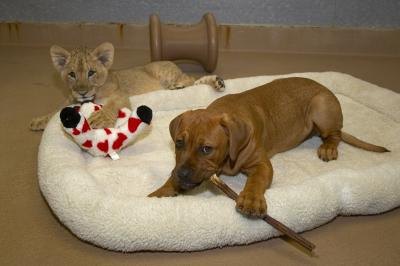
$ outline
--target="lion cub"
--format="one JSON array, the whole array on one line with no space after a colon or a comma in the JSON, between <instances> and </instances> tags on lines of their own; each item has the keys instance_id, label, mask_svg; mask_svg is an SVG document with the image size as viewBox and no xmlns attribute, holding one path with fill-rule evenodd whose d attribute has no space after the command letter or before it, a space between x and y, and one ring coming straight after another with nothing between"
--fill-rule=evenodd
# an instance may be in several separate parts
<instances>
[{"instance_id":1,"label":"lion cub","mask_svg":"<svg viewBox=\"0 0 400 266\"><path fill-rule=\"evenodd\" d=\"M215 75L205 76L197 80L181 71L173 62L167 61L153 62L144 66L114 71L110 70L114 56L114 46L110 43L103 43L94 49L80 48L69 51L55 45L51 47L50 52L51 58L54 65L61 75L62 80L66 83L71 92L68 98L63 104L63 106L95 100L96 102L103 103L104 107L99 111L93 114L89 119L90 124L95 128L110 127L114 126L118 110L123 107L130 107L129 96L136 95L160 89L177 89L196 84L207 84L214 87L217 91L223 91L225 87L223 80ZM31 130L43 130L55 111L47 115L33 119L30 125Z\"/></svg>"}]
</instances>

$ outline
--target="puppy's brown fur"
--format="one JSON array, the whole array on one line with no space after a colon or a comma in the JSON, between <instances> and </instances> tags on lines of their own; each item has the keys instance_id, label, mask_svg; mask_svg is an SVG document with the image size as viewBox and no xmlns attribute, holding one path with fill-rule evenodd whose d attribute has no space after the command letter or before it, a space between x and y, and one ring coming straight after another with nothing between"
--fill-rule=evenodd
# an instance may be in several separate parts
<instances>
[{"instance_id":1,"label":"puppy's brown fur","mask_svg":"<svg viewBox=\"0 0 400 266\"><path fill-rule=\"evenodd\" d=\"M277 80L251 90L238 94L227 95L216 100L205 109L185 112L174 119L170 124L170 132L176 146L176 165L172 172L171 176L164 185L148 196L174 196L179 192L195 187L214 173L232 175L242 172L247 175L247 181L237 200L237 209L244 214L258 216L264 216L267 208L264 196L265 190L271 185L273 174L270 158L275 154L292 149L311 136L319 135L323 142L318 149L317 155L324 161L336 160L338 156L337 146L341 140L352 145L366 150L385 153L387 149L364 142L342 131L343 119L341 108L339 102L332 92L320 84L312 80L304 78L287 78Z\"/></svg>"}]
</instances>

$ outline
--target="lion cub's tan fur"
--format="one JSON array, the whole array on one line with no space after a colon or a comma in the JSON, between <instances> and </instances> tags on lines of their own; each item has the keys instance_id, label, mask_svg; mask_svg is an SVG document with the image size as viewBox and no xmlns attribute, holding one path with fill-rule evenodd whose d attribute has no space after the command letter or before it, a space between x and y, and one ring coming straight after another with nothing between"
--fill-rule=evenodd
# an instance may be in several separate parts
<instances>
[{"instance_id":1,"label":"lion cub's tan fur","mask_svg":"<svg viewBox=\"0 0 400 266\"><path fill-rule=\"evenodd\" d=\"M104 107L89 118L91 125L98 128L105 127L112 127L115 121L118 109L125 107L130 107L129 96L136 95L160 89L176 89L181 88L195 84L207 84L212 86L218 90L224 90L224 84L222 80L214 75L206 76L197 80L181 71L173 62L167 61L153 62L144 66L115 71L110 70L114 56L114 46L110 43L104 43L93 49L81 48L75 49L70 52L58 46L51 46L50 53L55 68L59 71L62 79L71 91L71 93L67 100L63 103L63 106L81 102L90 101L94 99L98 102L104 103ZM51 117L55 112L33 119L30 126L31 130L43 130Z\"/></svg>"}]
</instances>

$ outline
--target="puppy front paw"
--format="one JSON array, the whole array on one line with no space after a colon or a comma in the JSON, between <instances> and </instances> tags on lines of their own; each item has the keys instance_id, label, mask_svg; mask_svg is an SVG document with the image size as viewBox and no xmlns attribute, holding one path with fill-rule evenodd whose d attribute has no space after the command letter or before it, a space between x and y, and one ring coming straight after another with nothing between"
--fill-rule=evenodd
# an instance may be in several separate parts
<instances>
[{"instance_id":1,"label":"puppy front paw","mask_svg":"<svg viewBox=\"0 0 400 266\"><path fill-rule=\"evenodd\" d=\"M114 127L116 120L116 114L115 114L111 111L104 108L100 110L95 112L89 117L88 121L89 123L92 128L109 128Z\"/></svg>"},{"instance_id":2,"label":"puppy front paw","mask_svg":"<svg viewBox=\"0 0 400 266\"><path fill-rule=\"evenodd\" d=\"M178 195L177 191L171 187L168 187L165 186L161 187L155 191L148 195L148 197L173 197Z\"/></svg>"},{"instance_id":3,"label":"puppy front paw","mask_svg":"<svg viewBox=\"0 0 400 266\"><path fill-rule=\"evenodd\" d=\"M260 194L246 191L242 191L236 201L236 209L241 213L248 216L259 217L264 217L267 211L267 206L265 198L263 194Z\"/></svg>"},{"instance_id":4,"label":"puppy front paw","mask_svg":"<svg viewBox=\"0 0 400 266\"><path fill-rule=\"evenodd\" d=\"M39 131L44 130L50 118L49 116L40 116L42 117L38 117L31 120L30 125L30 130L35 131Z\"/></svg>"}]
</instances>

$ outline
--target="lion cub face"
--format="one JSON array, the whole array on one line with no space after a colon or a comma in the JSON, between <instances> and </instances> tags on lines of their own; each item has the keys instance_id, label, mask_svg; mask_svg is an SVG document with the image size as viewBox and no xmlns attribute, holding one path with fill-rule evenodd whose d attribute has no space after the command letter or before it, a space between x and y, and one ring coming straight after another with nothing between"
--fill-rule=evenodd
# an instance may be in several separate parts
<instances>
[{"instance_id":1,"label":"lion cub face","mask_svg":"<svg viewBox=\"0 0 400 266\"><path fill-rule=\"evenodd\" d=\"M69 52L61 47L55 45L51 47L50 54L54 65L61 75L62 79L72 91L72 95L76 101L81 102L90 101L94 99L98 88L102 86L106 82L108 75L108 71L113 62L114 52L114 46L110 43L103 43L94 49L82 48L75 49Z\"/></svg>"}]
</instances>

